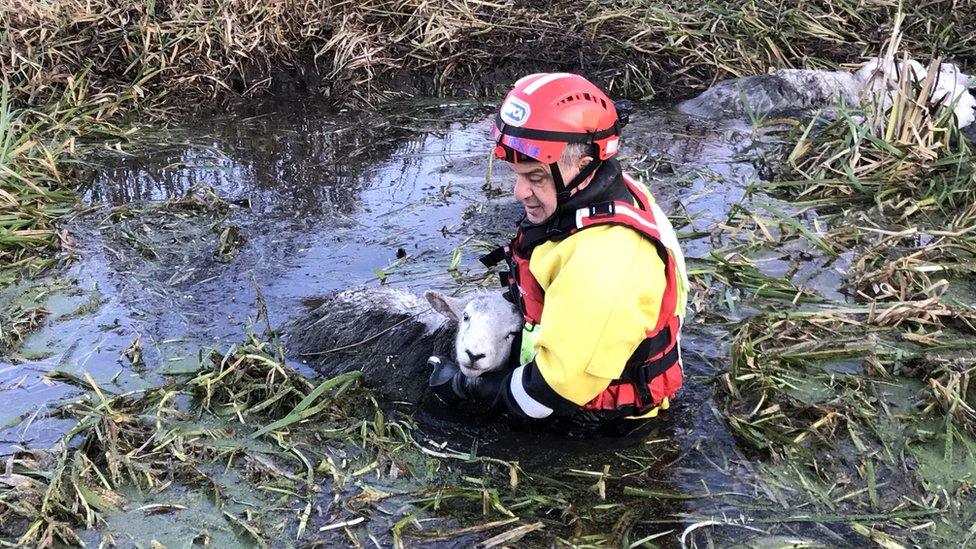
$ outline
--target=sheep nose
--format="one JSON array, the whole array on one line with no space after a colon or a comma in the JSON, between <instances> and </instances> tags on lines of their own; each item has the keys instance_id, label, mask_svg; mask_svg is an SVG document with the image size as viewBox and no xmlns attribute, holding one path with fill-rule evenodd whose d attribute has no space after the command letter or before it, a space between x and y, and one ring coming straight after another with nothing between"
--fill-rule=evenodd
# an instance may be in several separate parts
<instances>
[{"instance_id":1,"label":"sheep nose","mask_svg":"<svg viewBox=\"0 0 976 549\"><path fill-rule=\"evenodd\" d=\"M473 353L469 350L465 349L465 352L468 356L470 360L472 365L473 365L480 359L485 358L486 355L482 353L483 354L475 354Z\"/></svg>"}]
</instances>

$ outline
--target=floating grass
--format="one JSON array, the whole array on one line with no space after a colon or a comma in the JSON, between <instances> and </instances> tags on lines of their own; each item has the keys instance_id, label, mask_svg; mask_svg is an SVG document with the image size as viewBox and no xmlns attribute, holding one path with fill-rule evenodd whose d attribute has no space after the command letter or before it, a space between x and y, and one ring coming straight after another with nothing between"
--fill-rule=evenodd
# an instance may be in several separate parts
<instances>
[{"instance_id":1,"label":"floating grass","mask_svg":"<svg viewBox=\"0 0 976 549\"><path fill-rule=\"evenodd\" d=\"M25 337L29 333L36 329L41 323L48 313L44 308L36 307L25 307L21 305L11 305L0 313L0 353L4 353L18 345Z\"/></svg>"},{"instance_id":2,"label":"floating grass","mask_svg":"<svg viewBox=\"0 0 976 549\"><path fill-rule=\"evenodd\" d=\"M959 489L969 482L963 473L943 478L952 494L943 501L922 490L912 497L911 483L933 485L933 469L952 469L968 459L952 454L954 438L973 427L972 351L976 346L969 284L973 261L974 188L972 146L957 130L946 106L932 99L938 60L921 79L909 76L906 57L897 53L902 19L896 18L886 55L889 62L901 56L902 66L894 91L861 110L840 106L835 121L813 121L798 128L787 151L781 178L762 187L791 203L775 212L756 204L784 223L796 208L815 214L825 230L807 236L802 224L785 223L829 255L842 254L847 303L756 315L740 323L731 350L729 373L724 378L726 423L742 444L765 458L760 475L783 501L792 501L831 513L886 509L868 524L851 525L854 533L889 547L907 540L923 544L944 538L940 530L960 532L951 526L974 512ZM914 456L927 456L941 451L932 470L915 468ZM894 518L907 509L914 516L932 515L931 521ZM764 238L762 246L773 246L784 238ZM919 529L926 523L940 525L924 535Z\"/></svg>"},{"instance_id":3,"label":"floating grass","mask_svg":"<svg viewBox=\"0 0 976 549\"><path fill-rule=\"evenodd\" d=\"M11 457L7 477L17 479L0 487L0 520L6 528L20 525L19 544L38 546L81 542L72 528L91 528L102 523L104 514L120 510L126 505L126 486L146 490L161 490L174 481L191 486L200 486L210 474L205 464L234 459L247 447L234 443L233 424L214 422L206 417L230 417L254 429L251 438L257 439L269 435L274 442L282 429L296 422L318 419L323 427L354 428L360 421L341 413L336 401L358 379L354 373L315 385L283 366L280 347L253 337L223 354L213 354L205 360L204 368L192 378L141 393L116 395L102 390L90 375L77 379L92 392L63 408L62 413L79 421L66 435L58 448L49 453L24 453ZM314 476L311 465L298 449L285 444L283 448L258 450L276 457L251 456L249 468L253 475L293 479L298 484L295 493L308 489ZM245 518L233 515L229 520L259 542L267 542L266 537ZM295 461L312 476L286 473L289 461ZM285 417L264 425L276 413Z\"/></svg>"},{"instance_id":4,"label":"floating grass","mask_svg":"<svg viewBox=\"0 0 976 549\"><path fill-rule=\"evenodd\" d=\"M530 479L516 464L416 441L412 419L382 410L371 392L360 386L361 373L354 371L325 380L312 380L295 372L285 364L283 350L274 333L261 337L249 331L243 341L224 352L202 353L200 370L189 376L177 376L161 387L121 395L104 389L88 374L71 379L89 392L62 407L59 413L78 422L51 451L16 451L0 473L0 541L32 546L82 545L78 531L108 528L110 516L131 511L137 494L156 494L152 502L163 501L171 489L206 494L236 536L265 547L312 536L331 541L330 531L342 537L348 528L369 526L365 518L390 514L381 504L389 500L414 507L393 526L393 539L408 547L412 538L458 539L510 525L498 540L514 540L543 527L520 519L513 511L542 514L566 502L558 499L558 489L544 497L533 491L517 492L516 487ZM414 531L414 518L449 501L452 511L436 530ZM234 499L235 487L225 476L230 469L251 492L264 495L246 506ZM345 503L330 519L321 516L321 490L330 490ZM170 513L183 507L167 503L150 503L151 513ZM458 528L451 515L465 517L469 507L479 509L466 519L476 525ZM453 463L468 465L466 472L483 475L477 478L450 473ZM436 470L440 479L454 479L455 485L439 486L432 480Z\"/></svg>"}]
</instances>

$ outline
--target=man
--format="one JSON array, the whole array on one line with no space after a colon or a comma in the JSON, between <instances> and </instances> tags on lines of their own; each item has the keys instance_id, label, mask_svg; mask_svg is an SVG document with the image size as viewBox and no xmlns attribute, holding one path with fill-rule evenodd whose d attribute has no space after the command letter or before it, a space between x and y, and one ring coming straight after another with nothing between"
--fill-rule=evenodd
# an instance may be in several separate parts
<instances>
[{"instance_id":1,"label":"man","mask_svg":"<svg viewBox=\"0 0 976 549\"><path fill-rule=\"evenodd\" d=\"M615 157L623 124L613 103L599 88L577 74L533 74L519 80L500 107L493 132L496 158L509 162L515 173L514 195L526 212L511 243L482 259L489 265L505 259L510 267L509 294L526 319L519 348L513 350L513 369L485 374L476 378L466 378L450 360L432 356L431 387L444 401L478 400L497 411L528 418L582 415L598 419L652 417L668 406L683 381L678 337L688 295L684 260L670 222L644 186L623 174Z\"/></svg>"}]
</instances>

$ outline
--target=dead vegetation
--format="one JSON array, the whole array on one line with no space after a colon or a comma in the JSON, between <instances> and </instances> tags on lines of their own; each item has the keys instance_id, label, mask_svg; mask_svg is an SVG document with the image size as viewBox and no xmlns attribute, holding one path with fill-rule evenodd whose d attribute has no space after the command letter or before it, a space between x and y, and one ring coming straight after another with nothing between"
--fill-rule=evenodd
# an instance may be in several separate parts
<instances>
[{"instance_id":1,"label":"dead vegetation","mask_svg":"<svg viewBox=\"0 0 976 549\"><path fill-rule=\"evenodd\" d=\"M110 525L110 517L141 511L146 516L194 512L168 498L187 491L204 496L232 536L225 543L279 546L299 542L320 545L346 544L355 539L400 547L438 541L495 546L545 534L547 528L597 541L626 539L627 533L599 526L609 519L601 506L609 481L615 490L635 479L573 468L527 475L517 463L482 456L420 438L412 417L379 405L372 392L360 386L360 371L325 379L309 379L285 364L284 351L273 332L260 336L248 330L244 340L223 352L202 353L199 371L176 376L163 386L124 394L112 394L89 374L72 381L88 389L81 397L62 405L59 413L78 422L50 451L26 450L11 454L0 474L0 545L45 547L82 544L81 534L99 532L103 543L117 543L113 536L132 531L135 536L154 534ZM190 520L203 544L212 538L201 515ZM647 466L636 460L638 471Z\"/></svg>"},{"instance_id":2,"label":"dead vegetation","mask_svg":"<svg viewBox=\"0 0 976 549\"><path fill-rule=\"evenodd\" d=\"M972 352L976 318L969 281L973 266L974 159L970 144L932 95L938 64L918 81L910 76L905 62L893 97L858 110L840 108L838 119L815 131L815 122L800 126L787 156L782 179L763 186L804 211L817 211L815 228L804 233L824 257L844 257L847 300L775 312L764 310L740 324L733 346L729 373L725 377L727 423L741 441L773 460L767 473L826 510L884 509L889 521L853 530L887 547L901 546L898 539L924 544L965 538L967 529L957 527L973 514L966 474L943 476L935 471L958 471L976 460L970 440L975 432ZM886 53L888 61L908 58L897 52L901 38L896 25ZM922 522L902 521L904 512L928 514ZM931 495L935 475L946 493L943 499Z\"/></svg>"},{"instance_id":3,"label":"dead vegetation","mask_svg":"<svg viewBox=\"0 0 976 549\"><path fill-rule=\"evenodd\" d=\"M503 74L496 83L484 78L496 71L575 68L604 79L618 94L630 95L703 88L716 79L762 73L771 67L787 67L811 60L817 67L854 61L876 50L890 32L897 5L851 0L819 0L795 6L770 5L742 0L689 5L640 0L612 4L558 2L544 7L524 2L501 4L455 0L372 0L365 2L284 2L272 4L184 1L163 3L76 1L50 3L7 1L0 14L7 36L2 64L17 100L37 105L80 83L74 94L111 109L122 99L139 101L192 94L212 97L230 91L244 93L272 89L296 80L326 91L334 101L367 100L390 89L394 70L424 83L426 93L485 90L484 86L505 85L514 74ZM973 61L972 6L968 3L907 2L904 45L911 50L938 51L964 64Z\"/></svg>"},{"instance_id":4,"label":"dead vegetation","mask_svg":"<svg viewBox=\"0 0 976 549\"><path fill-rule=\"evenodd\" d=\"M768 204L753 204L731 215L728 226L762 241L734 250L715 250L704 273L708 292L720 282L733 290L718 299L746 301L760 312L741 324L733 347L723 412L732 430L746 446L771 459L765 464L769 490L801 508L797 520L850 522L852 531L894 548L892 536L930 542L946 523L971 524L965 484L936 485L916 469L949 467L966 460L965 437L974 424L971 293L958 282L972 273L973 178L971 146L925 102L925 85L904 84L898 108L874 113L849 112L823 130L802 134L788 161L793 173L767 188L785 192L799 206L833 214L817 218L834 232L825 234L801 217ZM0 122L0 263L5 277L36 274L56 261L57 219L69 208L87 138L125 141L129 132L112 125L125 113L184 97L211 98L299 87L314 89L338 104L374 102L404 90L485 93L531 68L580 70L597 76L617 94L647 97L703 87L717 78L752 74L783 65L832 66L874 52L889 30L894 3L822 0L789 7L752 2L589 4L581 13L570 6L493 5L482 2L407 2L246 4L238 3L7 2L0 7L0 66L7 78ZM592 534L586 515L616 512L579 505L563 495L572 485L551 479L542 491L514 490L526 480L518 466L414 442L411 419L387 417L352 375L311 382L288 369L275 343L250 335L227 353L208 354L199 374L141 394L109 395L89 378L90 393L63 411L80 423L52 453L24 452L12 457L0 478L0 524L22 544L78 543L76 529L101 525L106 514L127 507L123 486L160 492L179 484L209 491L239 535L261 544L308 531L313 523L326 532L342 532L363 522L363 510L402 500L427 511L450 501L482 520L475 526L421 530L418 511L396 516L389 542L406 547L412 538L444 539L505 528L491 543L507 544L548 526L561 526L590 543L621 543L636 519L626 508L608 533ZM903 44L915 52L937 51L962 63L972 63L974 10L970 2L909 2ZM790 279L807 259L797 259L783 276L767 276L751 252L781 244L798 257L798 241L811 243L802 253L830 258L853 253L847 280L853 303L836 305ZM235 463L259 489L300 502L284 524L236 505L206 464ZM453 486L384 491L360 482L367 473L381 480L410 477L429 483L439 460L473 461L483 474L462 478ZM315 495L331 480L334 491L355 490L343 508L320 514ZM600 497L626 478L606 471L580 471ZM234 226L213 225L219 232L218 258L234 252ZM183 216L216 205L199 195L170 212ZM632 488L628 495L664 499L696 497ZM109 222L120 228L139 216L121 211ZM241 440L265 443L257 458ZM729 523L705 519L686 530ZM934 445L941 461L922 459Z\"/></svg>"},{"instance_id":5,"label":"dead vegetation","mask_svg":"<svg viewBox=\"0 0 976 549\"><path fill-rule=\"evenodd\" d=\"M359 411L372 402L357 385L358 372L315 383L284 367L281 347L250 334L245 342L223 353L213 353L204 360L198 375L143 392L117 395L105 392L89 374L85 377L90 393L62 407L61 413L79 422L51 452L31 451L12 454L0 479L0 522L4 536L16 533L18 545L51 546L63 543L77 545L81 541L73 529L102 526L104 514L128 508L127 487L151 493L164 491L172 485L191 486L208 492L242 536L265 546L274 533L265 533L250 524L249 515L238 517L227 506L232 504L211 469L215 463L240 461L256 486L277 485L308 501L297 532L300 537L308 525L312 499L319 490L316 481L334 465L334 461L315 450L316 467L299 444L288 443L287 435L297 423L313 421L322 434L340 440L360 432ZM268 440L257 453L249 454L247 440ZM350 448L337 444L330 450L345 453Z\"/></svg>"}]
</instances>

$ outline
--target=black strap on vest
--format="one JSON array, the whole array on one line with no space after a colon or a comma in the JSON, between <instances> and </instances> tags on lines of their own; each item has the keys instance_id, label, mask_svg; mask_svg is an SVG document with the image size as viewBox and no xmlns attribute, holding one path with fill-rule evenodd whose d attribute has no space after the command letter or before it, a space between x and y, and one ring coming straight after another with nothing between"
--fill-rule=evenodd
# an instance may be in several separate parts
<instances>
[{"instance_id":1,"label":"black strap on vest","mask_svg":"<svg viewBox=\"0 0 976 549\"><path fill-rule=\"evenodd\" d=\"M495 123L500 135L501 134L519 138L546 141L573 143L590 143L595 140L605 139L614 135L620 135L621 126L619 120L612 126L604 130L592 132L564 132L518 127L506 124L498 113Z\"/></svg>"},{"instance_id":2,"label":"black strap on vest","mask_svg":"<svg viewBox=\"0 0 976 549\"><path fill-rule=\"evenodd\" d=\"M490 252L481 256L479 260L485 267L490 268L496 265L506 258L507 252L505 246L500 246Z\"/></svg>"},{"instance_id":3,"label":"black strap on vest","mask_svg":"<svg viewBox=\"0 0 976 549\"><path fill-rule=\"evenodd\" d=\"M660 354L666 350L671 340L671 331L669 326L666 326L653 336L644 340L638 347L628 360L627 366L638 366L647 362L649 358Z\"/></svg>"},{"instance_id":4,"label":"black strap on vest","mask_svg":"<svg viewBox=\"0 0 976 549\"><path fill-rule=\"evenodd\" d=\"M671 340L671 331L669 326L666 326L654 336L646 339L640 344L628 361L620 377L610 385L634 384L642 405L638 410L650 407L653 403L649 388L650 381L678 363L680 352L677 343L664 355L654 360L649 361L648 359L665 351Z\"/></svg>"},{"instance_id":5,"label":"black strap on vest","mask_svg":"<svg viewBox=\"0 0 976 549\"><path fill-rule=\"evenodd\" d=\"M510 261L508 246L501 246L480 257L478 260L488 268L491 268L503 261L508 262L512 270L499 272L499 279L501 287L506 289L502 296L508 301L518 307L520 313L524 315L524 307L521 301L519 292L517 288L517 282L514 265Z\"/></svg>"},{"instance_id":6,"label":"black strap on vest","mask_svg":"<svg viewBox=\"0 0 976 549\"><path fill-rule=\"evenodd\" d=\"M631 368L629 373L626 368L624 374L616 381L625 383L632 382L638 385L638 390L642 386L646 387L652 379L662 374L678 362L679 354L679 350L676 344L668 353L657 359L637 365Z\"/></svg>"},{"instance_id":7,"label":"black strap on vest","mask_svg":"<svg viewBox=\"0 0 976 549\"><path fill-rule=\"evenodd\" d=\"M599 219L613 216L616 212L616 205L612 200L607 202L603 202L591 204L589 207L588 218L593 219Z\"/></svg>"}]
</instances>

